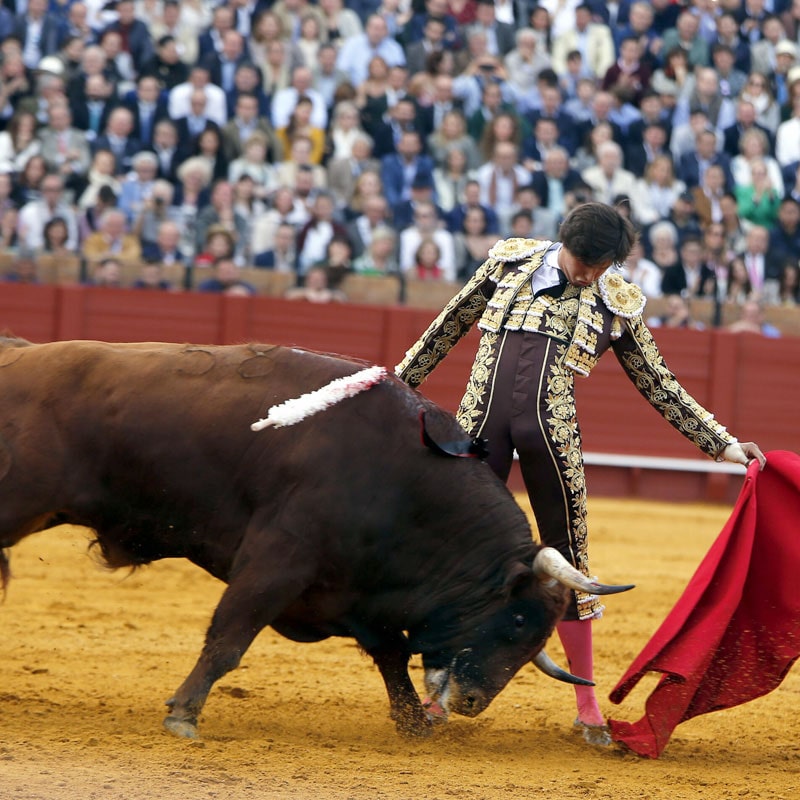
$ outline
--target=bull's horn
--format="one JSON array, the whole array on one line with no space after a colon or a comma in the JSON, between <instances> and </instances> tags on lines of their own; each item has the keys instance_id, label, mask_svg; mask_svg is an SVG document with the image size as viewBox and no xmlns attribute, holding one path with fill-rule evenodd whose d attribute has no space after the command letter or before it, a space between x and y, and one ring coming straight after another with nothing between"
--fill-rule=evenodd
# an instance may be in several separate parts
<instances>
[{"instance_id":1,"label":"bull's horn","mask_svg":"<svg viewBox=\"0 0 800 800\"><path fill-rule=\"evenodd\" d=\"M545 674L557 680L575 685L594 686L594 682L574 675L565 670L560 667L548 656L544 650L541 650L530 662Z\"/></svg>"},{"instance_id":2,"label":"bull's horn","mask_svg":"<svg viewBox=\"0 0 800 800\"><path fill-rule=\"evenodd\" d=\"M533 567L534 574L541 579L548 577L553 578L569 588L589 594L606 595L622 592L632 589L635 585L606 585L589 579L575 568L556 550L550 547L543 547L535 556Z\"/></svg>"}]
</instances>

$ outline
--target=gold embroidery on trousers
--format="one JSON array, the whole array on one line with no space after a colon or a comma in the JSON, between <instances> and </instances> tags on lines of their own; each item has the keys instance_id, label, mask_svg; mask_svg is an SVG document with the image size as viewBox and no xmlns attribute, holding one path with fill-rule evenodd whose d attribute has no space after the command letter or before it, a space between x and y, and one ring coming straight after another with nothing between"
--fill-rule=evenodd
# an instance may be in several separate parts
<instances>
[{"instance_id":1,"label":"gold embroidery on trousers","mask_svg":"<svg viewBox=\"0 0 800 800\"><path fill-rule=\"evenodd\" d=\"M492 376L497 359L495 346L499 338L498 334L487 332L482 335L464 395L459 406L456 416L458 423L471 435L476 435L472 432L485 413L485 407L484 398L488 384Z\"/></svg>"}]
</instances>

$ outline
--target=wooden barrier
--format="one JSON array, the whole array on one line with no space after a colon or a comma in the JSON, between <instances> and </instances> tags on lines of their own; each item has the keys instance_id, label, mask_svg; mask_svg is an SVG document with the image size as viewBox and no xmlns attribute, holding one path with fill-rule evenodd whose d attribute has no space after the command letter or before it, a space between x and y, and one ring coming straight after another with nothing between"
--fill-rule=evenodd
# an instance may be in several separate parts
<instances>
[{"instance_id":1,"label":"wooden barrier","mask_svg":"<svg viewBox=\"0 0 800 800\"><path fill-rule=\"evenodd\" d=\"M325 305L267 297L235 297L187 292L158 292L79 286L34 286L5 284L0 292L0 329L37 341L92 339L111 341L167 341L205 343L234 343L260 341L345 354L368 362L393 367L432 319L432 311L404 307L343 304ZM754 334L658 329L653 331L666 360L688 391L742 439L758 441L763 449L784 449L800 452L800 433L796 408L800 392L797 365L800 361L800 338L767 339ZM590 380L576 379L584 449L588 453L692 459L706 467L709 463L683 437L674 432L638 394L610 353L595 367ZM600 465L586 469L592 493L690 499L732 499L741 484L741 475ZM457 408L479 340L475 329L457 345L423 386L424 394L453 412Z\"/></svg>"}]
</instances>

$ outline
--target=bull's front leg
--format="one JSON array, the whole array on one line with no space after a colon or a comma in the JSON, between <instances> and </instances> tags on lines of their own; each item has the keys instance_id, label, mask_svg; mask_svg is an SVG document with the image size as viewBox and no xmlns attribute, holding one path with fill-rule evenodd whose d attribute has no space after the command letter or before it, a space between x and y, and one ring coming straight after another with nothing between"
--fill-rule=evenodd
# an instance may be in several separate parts
<instances>
[{"instance_id":1,"label":"bull's front leg","mask_svg":"<svg viewBox=\"0 0 800 800\"><path fill-rule=\"evenodd\" d=\"M372 657L380 672L385 684L390 703L390 716L395 721L398 732L403 736L412 737L427 736L431 731L431 723L424 711L419 697L409 677L408 664L410 656L405 638L399 634L393 639L383 641L380 645L367 649L367 653Z\"/></svg>"},{"instance_id":2,"label":"bull's front leg","mask_svg":"<svg viewBox=\"0 0 800 800\"><path fill-rule=\"evenodd\" d=\"M198 738L197 722L212 686L221 677L238 666L242 657L258 633L274 621L286 607L298 597L308 584L309 574L313 568L309 559L299 564L291 556L293 550L291 543L263 534L258 549L250 548L240 554L245 566L234 574L214 613L200 657L190 674L167 703L170 711L163 724L172 734L187 738ZM281 551L285 551L286 558L281 558Z\"/></svg>"}]
</instances>

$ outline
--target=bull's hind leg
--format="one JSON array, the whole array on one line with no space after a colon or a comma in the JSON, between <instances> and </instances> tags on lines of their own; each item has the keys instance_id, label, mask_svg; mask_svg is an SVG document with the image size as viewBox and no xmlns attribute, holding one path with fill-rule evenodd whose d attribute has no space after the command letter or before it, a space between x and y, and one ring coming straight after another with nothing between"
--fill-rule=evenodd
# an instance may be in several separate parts
<instances>
[{"instance_id":1,"label":"bull's hind leg","mask_svg":"<svg viewBox=\"0 0 800 800\"><path fill-rule=\"evenodd\" d=\"M197 721L213 684L221 677L238 666L242 657L258 633L267 626L293 601L304 591L313 572L311 563L295 563L301 559L291 558L293 547L290 541L261 532L258 537L261 543L258 549L247 548L247 552L240 552L238 559L244 566L234 574L214 613L201 654L194 668L172 698L167 703L171 711L164 721L165 728L176 735L187 738L198 738Z\"/></svg>"},{"instance_id":2,"label":"bull's hind leg","mask_svg":"<svg viewBox=\"0 0 800 800\"><path fill-rule=\"evenodd\" d=\"M404 736L410 737L427 735L431 730L431 723L424 711L418 695L410 679L408 671L409 654L405 638L399 635L393 641L386 640L377 646L367 649L368 654L372 657L383 678L390 701L390 716L395 721L398 732Z\"/></svg>"}]
</instances>

